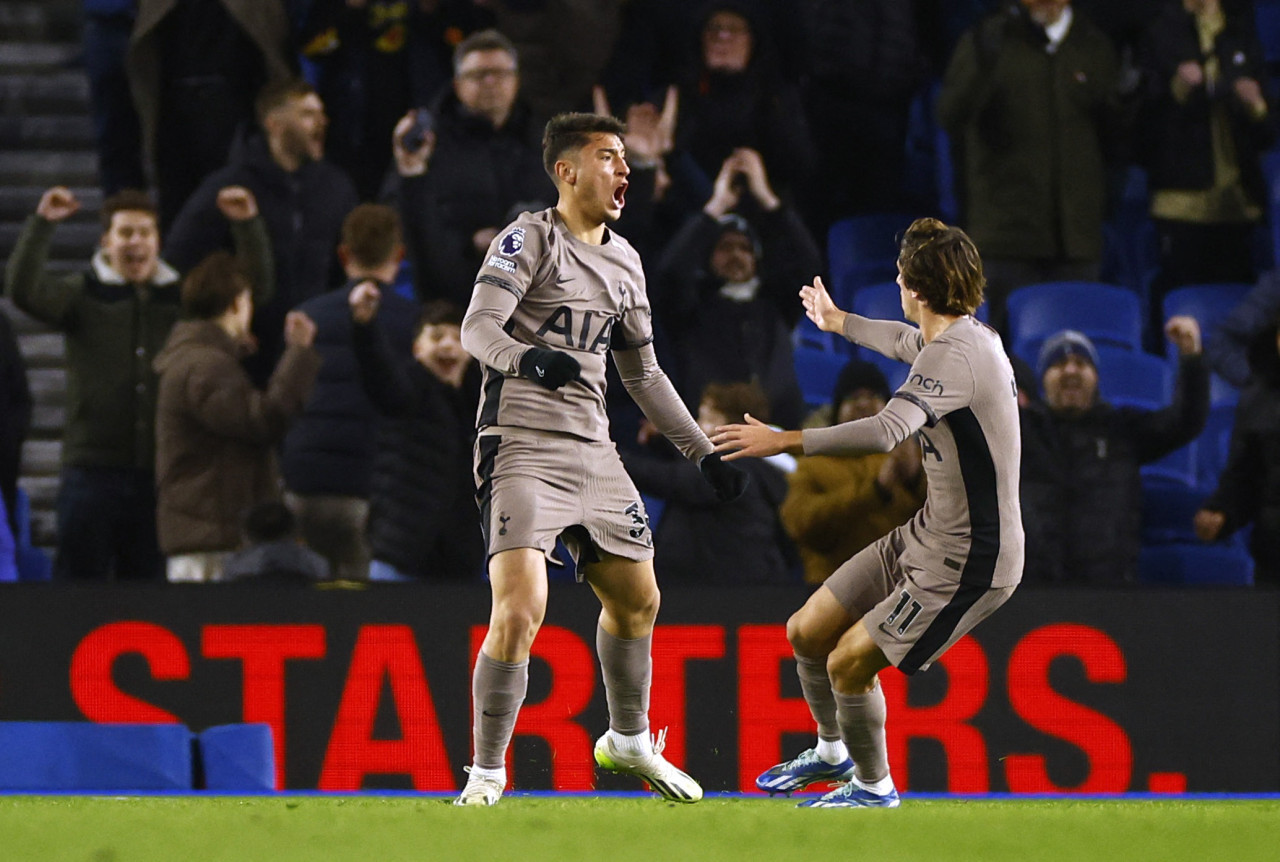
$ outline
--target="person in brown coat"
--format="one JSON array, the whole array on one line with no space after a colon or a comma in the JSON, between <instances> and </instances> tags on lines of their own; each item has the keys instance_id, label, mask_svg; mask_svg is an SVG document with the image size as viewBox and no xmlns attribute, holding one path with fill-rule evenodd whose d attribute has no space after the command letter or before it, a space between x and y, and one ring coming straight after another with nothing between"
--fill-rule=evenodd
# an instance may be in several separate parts
<instances>
[{"instance_id":1,"label":"person in brown coat","mask_svg":"<svg viewBox=\"0 0 1280 862\"><path fill-rule=\"evenodd\" d=\"M855 553L909 520L924 503L925 487L919 443L911 437L890 452L848 456L816 455L799 459L796 470L788 476L789 490L779 510L783 525L796 544L802 558L806 583L820 584ZM855 358L849 361L836 381L829 424L839 424L879 413L892 395L884 374L872 363Z\"/></svg>"},{"instance_id":2,"label":"person in brown coat","mask_svg":"<svg viewBox=\"0 0 1280 862\"><path fill-rule=\"evenodd\" d=\"M154 364L160 378L157 414L157 525L161 551L169 556L167 572L170 582L219 580L225 555L238 547L243 513L256 504L282 497L273 448L283 436L291 419L301 411L319 369L320 357L313 347L316 325L302 312L290 312L285 321L286 349L264 391L256 389L239 361L248 336L253 310L250 282L238 263L227 252L216 252L196 267L183 282L182 305L188 319L177 324Z\"/></svg>"}]
</instances>

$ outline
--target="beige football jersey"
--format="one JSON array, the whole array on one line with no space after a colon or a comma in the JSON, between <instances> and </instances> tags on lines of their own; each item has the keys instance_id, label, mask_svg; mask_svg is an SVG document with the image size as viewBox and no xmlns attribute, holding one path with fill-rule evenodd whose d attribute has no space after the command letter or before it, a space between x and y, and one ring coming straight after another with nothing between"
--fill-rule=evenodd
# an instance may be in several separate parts
<instances>
[{"instance_id":1,"label":"beige football jersey","mask_svg":"<svg viewBox=\"0 0 1280 862\"><path fill-rule=\"evenodd\" d=\"M508 426L564 433L591 440L605 440L609 437L605 403L607 352L644 346L652 341L652 321L640 257L625 239L607 228L605 241L598 246L585 243L570 234L554 209L522 214L493 240L477 277L475 290L464 321L464 342L485 368L477 427ZM581 364L581 379L552 392L517 375L519 359L530 346L565 351ZM485 340L474 336L483 317L497 324L511 339Z\"/></svg>"},{"instance_id":2,"label":"beige football jersey","mask_svg":"<svg viewBox=\"0 0 1280 862\"><path fill-rule=\"evenodd\" d=\"M933 341L925 345L919 330L906 324L873 321L850 314L845 327L846 337L912 365L907 380L879 415L832 428L805 430L805 454L847 451L881 440L891 443L919 431L928 490L925 505L902 530L908 539L900 560L908 567L928 570L974 586L1003 587L1020 582L1025 551L1019 499L1020 428L1013 372L996 331L968 316L960 318Z\"/></svg>"}]
</instances>

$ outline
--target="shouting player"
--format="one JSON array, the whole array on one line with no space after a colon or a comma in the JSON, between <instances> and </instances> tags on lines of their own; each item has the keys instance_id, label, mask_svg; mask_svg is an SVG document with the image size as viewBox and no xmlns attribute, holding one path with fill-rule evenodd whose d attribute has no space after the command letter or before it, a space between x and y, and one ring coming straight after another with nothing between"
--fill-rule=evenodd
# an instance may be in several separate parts
<instances>
[{"instance_id":1,"label":"shouting player","mask_svg":"<svg viewBox=\"0 0 1280 862\"><path fill-rule=\"evenodd\" d=\"M963 232L933 219L918 219L903 234L898 262L902 309L909 323L870 320L837 309L818 278L800 290L807 315L822 329L912 365L907 381L879 414L828 428L779 432L747 416L748 424L722 426L712 438L726 461L745 456L888 452L914 433L919 433L928 488L924 508L911 520L845 562L787 622L787 635L795 653L802 691L818 727L818 746L761 774L755 783L763 791L788 794L817 782L843 781L841 788L800 804L815 807L897 807L900 799L890 776L884 730L886 709L877 673L892 664L907 675L928 668L947 648L1007 600L1020 580L1023 563L1023 533L1019 505L1020 430L1013 371L995 331L971 317L982 300L984 281L978 250Z\"/></svg>"},{"instance_id":2,"label":"shouting player","mask_svg":"<svg viewBox=\"0 0 1280 862\"><path fill-rule=\"evenodd\" d=\"M474 760L458 805L492 805L499 800L507 781L504 758L527 687L529 652L546 610L548 561L560 536L602 604L596 638L611 727L595 744L595 760L603 769L640 776L666 799L693 803L703 796L699 783L662 757L662 737L650 738L648 720L651 635L659 603L651 536L644 506L609 438L605 404L606 353L611 353L625 387L651 421L689 458L696 462L721 499L733 499L745 489L745 473L721 460L654 359L651 318L640 259L628 242L607 227L624 209L628 171L620 121L596 114L561 114L547 123L543 143L544 166L559 190L556 207L522 215L494 239L478 276L462 330L463 346L485 366L474 464L492 589L492 614L473 674Z\"/></svg>"}]
</instances>

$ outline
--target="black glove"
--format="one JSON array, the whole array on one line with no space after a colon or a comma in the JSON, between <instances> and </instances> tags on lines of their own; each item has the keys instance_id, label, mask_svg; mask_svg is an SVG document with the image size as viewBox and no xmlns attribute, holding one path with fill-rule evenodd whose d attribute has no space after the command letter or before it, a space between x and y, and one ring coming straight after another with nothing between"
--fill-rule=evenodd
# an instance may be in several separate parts
<instances>
[{"instance_id":1,"label":"black glove","mask_svg":"<svg viewBox=\"0 0 1280 862\"><path fill-rule=\"evenodd\" d=\"M739 468L723 461L718 453L712 453L703 457L698 465L703 476L714 489L717 497L722 502L730 502L737 499L744 493L750 482L749 474Z\"/></svg>"},{"instance_id":2,"label":"black glove","mask_svg":"<svg viewBox=\"0 0 1280 862\"><path fill-rule=\"evenodd\" d=\"M565 352L538 348L530 348L519 359L519 370L521 375L548 390L554 391L567 383L580 379L581 366L575 358Z\"/></svg>"}]
</instances>

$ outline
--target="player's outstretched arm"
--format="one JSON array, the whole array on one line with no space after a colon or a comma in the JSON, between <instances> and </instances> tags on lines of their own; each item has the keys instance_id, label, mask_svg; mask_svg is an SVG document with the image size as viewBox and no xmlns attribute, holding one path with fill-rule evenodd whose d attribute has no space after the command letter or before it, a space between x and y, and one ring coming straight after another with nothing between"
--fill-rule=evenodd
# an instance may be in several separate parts
<instances>
[{"instance_id":1,"label":"player's outstretched arm","mask_svg":"<svg viewBox=\"0 0 1280 862\"><path fill-rule=\"evenodd\" d=\"M745 424L734 424L717 427L716 434L710 437L717 453L726 453L722 460L729 461L744 457L767 457L784 453L799 455L803 454L803 441L802 432L777 430L747 414Z\"/></svg>"},{"instance_id":2,"label":"player's outstretched arm","mask_svg":"<svg viewBox=\"0 0 1280 862\"><path fill-rule=\"evenodd\" d=\"M815 276L812 284L803 285L799 293L807 317L821 330L843 335L845 321L849 313L839 309L831 298L820 276Z\"/></svg>"}]
</instances>

